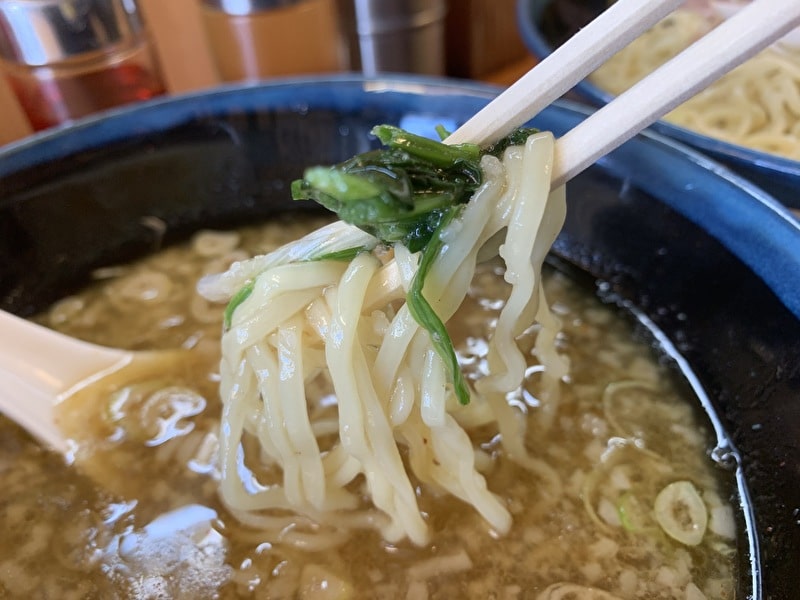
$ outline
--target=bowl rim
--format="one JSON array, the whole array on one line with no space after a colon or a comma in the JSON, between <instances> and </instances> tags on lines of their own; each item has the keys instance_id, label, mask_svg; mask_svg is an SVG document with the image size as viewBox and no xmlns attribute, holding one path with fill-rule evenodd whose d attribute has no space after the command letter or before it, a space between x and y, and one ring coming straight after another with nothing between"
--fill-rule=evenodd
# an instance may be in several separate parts
<instances>
[{"instance_id":1,"label":"bowl rim","mask_svg":"<svg viewBox=\"0 0 800 600\"><path fill-rule=\"evenodd\" d=\"M308 93L320 86L327 92L336 87L358 89L370 92L402 92L420 95L463 96L488 101L502 91L501 87L472 81L421 75L382 75L336 74L327 76L290 77L258 82L235 83L189 93L159 98L95 114L67 125L44 131L0 148L0 181L9 174L43 165L77 152L98 149L106 144L156 132L202 116L210 116L230 108L255 110L267 102L266 95L273 103L277 99L301 109L309 104L308 95L297 93L304 90ZM720 241L766 283L794 315L800 318L800 235L800 222L783 204L754 184L690 146L649 128L639 134L629 144L652 144L679 154L702 173L712 173L743 192L748 199L746 203L723 197L720 201L742 216L733 224L721 218L719 223L714 222L713 211L702 207L681 206L677 209ZM592 107L560 99L552 106L577 113L584 118L594 111ZM332 97L331 102L346 101Z\"/></svg>"},{"instance_id":2,"label":"bowl rim","mask_svg":"<svg viewBox=\"0 0 800 600\"><path fill-rule=\"evenodd\" d=\"M127 136L151 133L163 128L177 125L185 121L193 105L204 104L201 109L210 112L221 109L231 97L241 97L249 92L257 94L258 90L271 90L286 89L289 93L299 85L335 85L362 84L365 90L380 91L433 92L452 95L469 95L489 100L504 90L501 86L469 80L437 76L397 73L370 76L354 73L333 73L322 75L285 76L271 79L226 83L203 89L161 96L138 102L108 109L47 129L38 131L0 147L0 178L20 170L61 158L73 152L123 139ZM258 108L257 101L246 104L240 104L240 108ZM76 143L81 135L87 138ZM302 99L295 103L301 107Z\"/></svg>"},{"instance_id":3,"label":"bowl rim","mask_svg":"<svg viewBox=\"0 0 800 600\"><path fill-rule=\"evenodd\" d=\"M723 155L734 163L740 165L753 165L788 176L800 178L800 161L753 149L702 134L681 126L659 120L650 127L663 135L673 138L707 152ZM518 28L524 42L532 53L541 58L547 57L553 52L553 48L537 24L539 14L543 8L554 0L517 0L516 8ZM574 89L577 94L597 107L603 106L613 100L615 96L603 90L586 78L577 83Z\"/></svg>"}]
</instances>

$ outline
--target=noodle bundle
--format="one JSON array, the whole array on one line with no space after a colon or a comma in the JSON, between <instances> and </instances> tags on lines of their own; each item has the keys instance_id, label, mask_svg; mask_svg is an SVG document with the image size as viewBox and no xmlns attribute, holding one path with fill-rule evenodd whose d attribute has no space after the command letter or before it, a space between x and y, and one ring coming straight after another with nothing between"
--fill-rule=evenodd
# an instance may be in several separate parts
<instances>
[{"instance_id":1,"label":"noodle bundle","mask_svg":"<svg viewBox=\"0 0 800 600\"><path fill-rule=\"evenodd\" d=\"M428 266L420 252L399 241L388 251L373 235L339 221L271 254L235 264L225 273L204 277L198 289L208 300L232 299L222 340L221 393L224 407L220 440L223 501L243 523L269 531L275 540L316 550L340 543L353 529L374 528L390 543L406 538L421 546L429 541L428 526L418 504L419 493L447 493L472 506L499 535L511 527L510 511L492 491L478 468L480 453L468 434L478 428L491 428L500 435L506 455L544 479L554 479L549 467L527 453L523 439L526 423L506 398L521 387L527 361L514 339L537 322L540 326L535 351L544 369L542 398L552 419L559 383L568 367L553 345L560 324L548 307L541 284L541 267L565 217L564 189L550 190L554 137L539 132L504 150L500 158L486 154L480 160L483 181L459 213L436 233L437 252ZM406 299L420 270L427 270L422 294L440 319L446 323L467 296L477 262L496 252L502 259L511 293L499 316L488 350L489 373L469 384L469 403L460 402L445 359L437 349L437 335L422 327ZM348 250L361 248L353 257Z\"/></svg>"}]
</instances>

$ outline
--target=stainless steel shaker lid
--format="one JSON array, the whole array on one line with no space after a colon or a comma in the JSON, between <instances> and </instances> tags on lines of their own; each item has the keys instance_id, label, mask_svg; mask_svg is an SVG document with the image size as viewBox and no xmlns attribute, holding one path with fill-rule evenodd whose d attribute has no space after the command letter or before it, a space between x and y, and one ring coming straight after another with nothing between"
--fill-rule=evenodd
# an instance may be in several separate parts
<instances>
[{"instance_id":1,"label":"stainless steel shaker lid","mask_svg":"<svg viewBox=\"0 0 800 600\"><path fill-rule=\"evenodd\" d=\"M208 7L230 15L244 16L259 12L290 5L297 4L303 0L202 0L203 4Z\"/></svg>"},{"instance_id":2,"label":"stainless steel shaker lid","mask_svg":"<svg viewBox=\"0 0 800 600\"><path fill-rule=\"evenodd\" d=\"M65 59L97 51L137 40L143 29L143 23L135 0L0 0L0 58L31 66L39 66L56 63Z\"/></svg>"}]
</instances>

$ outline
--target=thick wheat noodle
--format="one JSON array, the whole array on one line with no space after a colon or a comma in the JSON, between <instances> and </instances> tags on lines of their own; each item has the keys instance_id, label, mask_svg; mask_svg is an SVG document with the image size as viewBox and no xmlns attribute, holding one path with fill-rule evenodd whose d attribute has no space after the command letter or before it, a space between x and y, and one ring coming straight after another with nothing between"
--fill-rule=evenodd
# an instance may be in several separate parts
<instances>
[{"instance_id":1,"label":"thick wheat noodle","mask_svg":"<svg viewBox=\"0 0 800 600\"><path fill-rule=\"evenodd\" d=\"M406 295L417 269L418 256L397 244L392 261L399 275L396 290L380 290L376 283L388 267L370 252L363 252L349 263L328 260L298 261L299 249L285 247L250 264L234 264L228 272L205 279L199 287L207 298L230 297L239 287L252 282L252 293L235 309L222 341L221 390L224 407L221 432L222 498L244 525L266 531L272 540L316 550L341 543L353 529L374 528L389 542L407 538L417 544L428 543L428 526L417 503L417 486L433 486L473 506L499 534L508 531L512 518L503 501L490 490L476 465L477 450L469 436L470 428L492 426L501 434L506 456L534 472L542 484L541 507L557 501L563 485L545 461L530 456L525 447L525 420L505 399L524 383L527 360L514 339L538 321L541 333L534 349L546 375L542 395L556 407L558 382L567 369L554 344L559 321L550 312L541 287L541 264L563 223L565 208L563 189L550 193L549 177L553 153L553 135L545 133L531 136L525 146L508 148L502 159L483 157L484 183L454 221L442 233L442 249L431 266L423 294L445 323L467 296L481 249L506 230L505 242L500 249L511 291L491 338L487 359L492 373L474 383L469 406L458 405L444 361L433 348L429 334L414 321L407 306L396 300ZM329 230L343 235L341 247L328 243L327 252L350 247L354 240L371 249L377 243L339 223ZM320 405L319 391L327 386L336 396L336 408ZM549 416L535 426L547 427Z\"/></svg>"}]
</instances>

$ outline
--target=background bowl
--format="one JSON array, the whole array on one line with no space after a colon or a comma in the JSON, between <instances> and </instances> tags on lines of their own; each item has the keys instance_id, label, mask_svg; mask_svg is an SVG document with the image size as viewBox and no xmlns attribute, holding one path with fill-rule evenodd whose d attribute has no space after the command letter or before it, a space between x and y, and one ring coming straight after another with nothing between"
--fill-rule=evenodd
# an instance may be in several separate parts
<instances>
[{"instance_id":1,"label":"background bowl","mask_svg":"<svg viewBox=\"0 0 800 600\"><path fill-rule=\"evenodd\" d=\"M740 579L737 597L788 598L800 585L796 559L800 552L800 448L800 251L800 229L786 209L758 189L705 158L659 136L646 135L633 140L569 183L567 222L553 249L552 262L589 284L608 302L616 303L656 341L693 388L718 437L717 455L733 469L741 498ZM369 147L368 129L384 121L431 135L435 123L454 129L497 93L495 88L436 79L412 78L373 79L342 77L326 80L293 80L258 86L232 87L201 94L155 101L84 121L66 129L43 134L0 151L0 307L28 315L86 282L92 269L145 254L203 227L224 227L250 223L285 209L312 210L311 205L288 202L288 185L308 164L337 162ZM588 112L576 105L559 104L546 109L533 123L558 134L576 125ZM164 236L149 227L147 217L159 217L167 226Z\"/></svg>"},{"instance_id":2,"label":"background bowl","mask_svg":"<svg viewBox=\"0 0 800 600\"><path fill-rule=\"evenodd\" d=\"M659 121L651 127L656 131L694 147L755 183L790 207L800 208L800 162L719 140L664 121ZM517 0L518 27L524 42L530 51L539 58L544 58L607 7L607 0ZM615 97L587 80L578 83L573 91L575 97L596 107L602 106Z\"/></svg>"}]
</instances>

